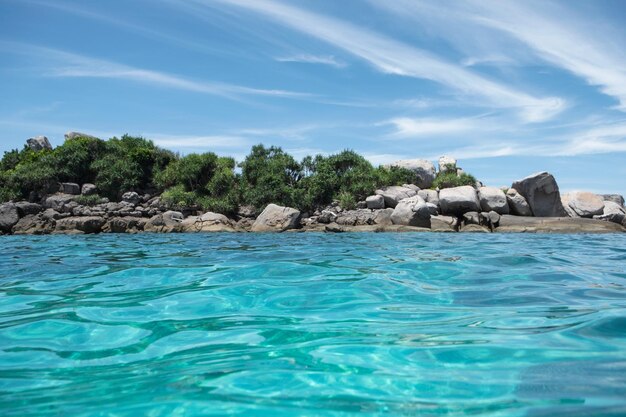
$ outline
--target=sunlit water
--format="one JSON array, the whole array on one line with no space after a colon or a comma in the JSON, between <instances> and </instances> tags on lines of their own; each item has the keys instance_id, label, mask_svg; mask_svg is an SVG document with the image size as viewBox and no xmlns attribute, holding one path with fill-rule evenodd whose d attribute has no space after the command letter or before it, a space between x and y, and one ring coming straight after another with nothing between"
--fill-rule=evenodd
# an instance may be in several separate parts
<instances>
[{"instance_id":1,"label":"sunlit water","mask_svg":"<svg viewBox=\"0 0 626 417\"><path fill-rule=\"evenodd\" d=\"M185 235L1 237L0 245L0 416L434 416L601 416L626 416L626 235L617 235L319 234L217 234Z\"/></svg>"}]
</instances>

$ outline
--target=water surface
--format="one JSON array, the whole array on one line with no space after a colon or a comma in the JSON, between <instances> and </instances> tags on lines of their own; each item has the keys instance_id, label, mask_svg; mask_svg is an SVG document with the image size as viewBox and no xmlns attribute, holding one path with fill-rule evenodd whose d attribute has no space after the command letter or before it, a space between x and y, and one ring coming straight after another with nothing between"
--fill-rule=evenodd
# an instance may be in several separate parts
<instances>
[{"instance_id":1,"label":"water surface","mask_svg":"<svg viewBox=\"0 0 626 417\"><path fill-rule=\"evenodd\" d=\"M0 416L440 416L626 416L626 235L490 235L410 233L304 234L117 235L20 237L0 237Z\"/></svg>"}]
</instances>

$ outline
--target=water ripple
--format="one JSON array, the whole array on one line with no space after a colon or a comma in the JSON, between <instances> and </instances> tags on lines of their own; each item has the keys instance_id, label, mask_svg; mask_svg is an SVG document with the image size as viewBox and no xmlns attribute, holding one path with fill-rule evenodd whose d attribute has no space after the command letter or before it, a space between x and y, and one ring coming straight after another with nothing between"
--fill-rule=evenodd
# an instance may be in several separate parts
<instances>
[{"instance_id":1,"label":"water ripple","mask_svg":"<svg viewBox=\"0 0 626 417\"><path fill-rule=\"evenodd\" d=\"M0 409L3 416L381 416L420 416L625 415L626 405L626 235L567 235L319 234L301 234L233 234L109 236L6 236L0 240Z\"/></svg>"}]
</instances>

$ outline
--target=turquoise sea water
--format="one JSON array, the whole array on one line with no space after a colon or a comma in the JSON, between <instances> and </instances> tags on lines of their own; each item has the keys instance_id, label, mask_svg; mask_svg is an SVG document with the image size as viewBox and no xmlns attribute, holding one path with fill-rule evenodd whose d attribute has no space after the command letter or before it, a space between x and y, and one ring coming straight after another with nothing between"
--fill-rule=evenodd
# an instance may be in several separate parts
<instances>
[{"instance_id":1,"label":"turquoise sea water","mask_svg":"<svg viewBox=\"0 0 626 417\"><path fill-rule=\"evenodd\" d=\"M608 235L328 234L250 234L0 237L0 416L427 416L626 416L626 235Z\"/></svg>"}]
</instances>

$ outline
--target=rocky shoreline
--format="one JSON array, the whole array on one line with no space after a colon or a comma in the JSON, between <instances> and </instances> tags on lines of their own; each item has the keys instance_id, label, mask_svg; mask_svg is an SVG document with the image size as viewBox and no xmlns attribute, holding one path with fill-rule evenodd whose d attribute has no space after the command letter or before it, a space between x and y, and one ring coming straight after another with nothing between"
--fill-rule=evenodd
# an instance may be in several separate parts
<instances>
[{"instance_id":1,"label":"rocky shoreline","mask_svg":"<svg viewBox=\"0 0 626 417\"><path fill-rule=\"evenodd\" d=\"M585 191L560 195L555 178L547 172L540 172L515 182L510 188L503 189L481 185L446 188L440 190L422 189L413 184L384 187L360 203L355 210L343 210L337 202L313 213L302 213L296 209L270 204L258 215L253 207L247 206L240 207L237 215L230 218L218 213L197 211L193 208L177 211L164 204L159 196L143 195L131 191L123 194L120 202L103 201L87 205L79 203L87 196L95 194L97 188L92 184L61 183L58 192L45 197L39 202L10 202L0 205L0 233L20 235L122 233L265 232L405 232L592 233L613 233L626 232L626 213L623 197L616 195L596 195Z\"/></svg>"}]
</instances>

